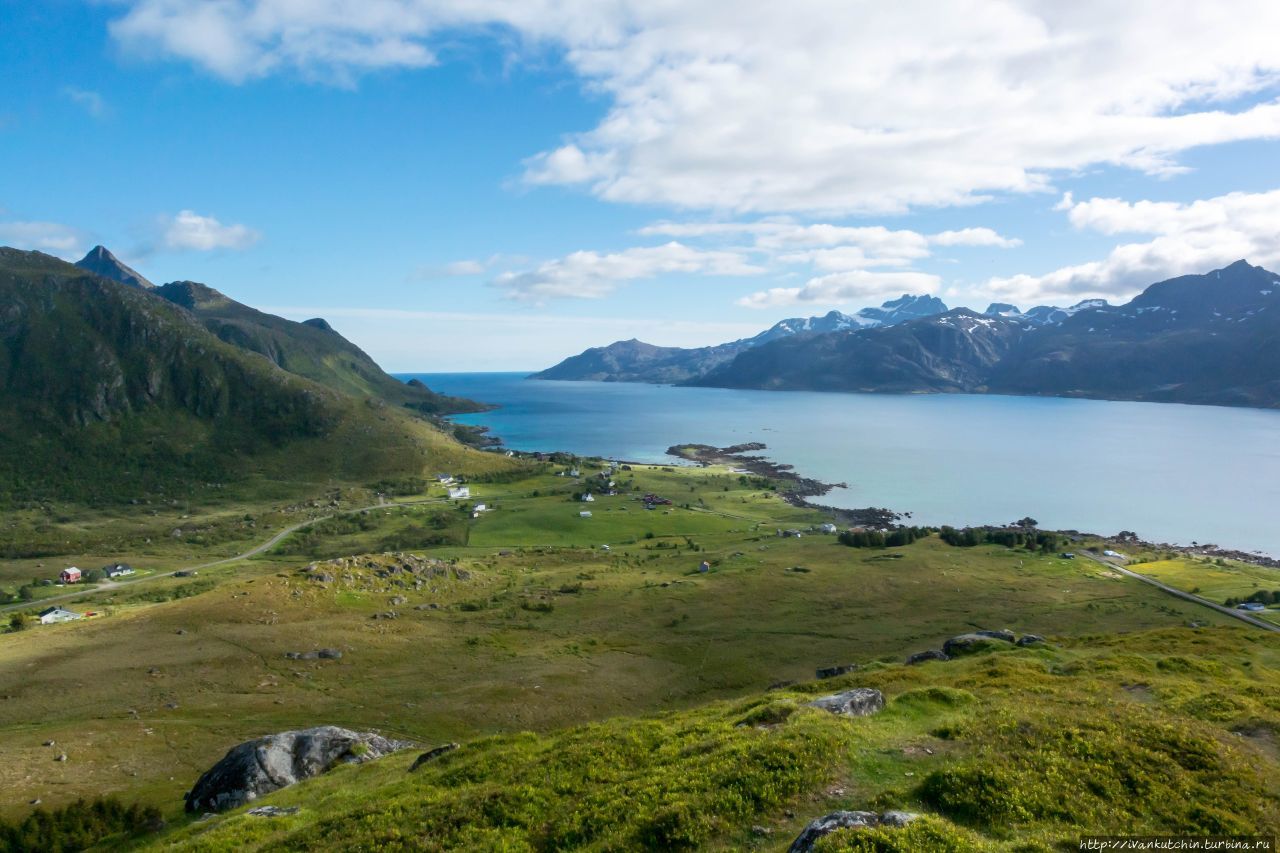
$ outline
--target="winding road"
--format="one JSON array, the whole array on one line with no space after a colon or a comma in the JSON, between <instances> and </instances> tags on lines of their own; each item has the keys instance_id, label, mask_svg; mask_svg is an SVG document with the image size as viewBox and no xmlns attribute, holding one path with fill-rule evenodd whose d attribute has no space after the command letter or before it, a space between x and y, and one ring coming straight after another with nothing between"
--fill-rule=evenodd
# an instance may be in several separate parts
<instances>
[{"instance_id":1,"label":"winding road","mask_svg":"<svg viewBox=\"0 0 1280 853\"><path fill-rule=\"evenodd\" d=\"M52 603L71 600L108 591L116 590L172 576L181 571L190 572L221 566L258 556L270 550L291 534L317 523L334 517L377 509L436 502L447 503L446 498L422 498L398 502L382 501L376 504L343 510L308 519L280 530L265 541L240 554L203 563L187 566L126 582L106 581L83 587L75 591L0 607L0 613L39 607Z\"/></svg>"}]
</instances>

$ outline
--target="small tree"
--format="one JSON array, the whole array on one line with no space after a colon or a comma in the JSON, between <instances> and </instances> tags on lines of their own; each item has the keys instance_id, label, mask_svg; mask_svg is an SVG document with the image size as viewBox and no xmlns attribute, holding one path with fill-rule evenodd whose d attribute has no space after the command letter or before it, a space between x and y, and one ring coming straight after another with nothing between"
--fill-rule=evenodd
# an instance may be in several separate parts
<instances>
[{"instance_id":1,"label":"small tree","mask_svg":"<svg viewBox=\"0 0 1280 853\"><path fill-rule=\"evenodd\" d=\"M30 615L23 613L15 613L11 615L9 623L10 630L15 632L25 630L33 624L34 620Z\"/></svg>"}]
</instances>

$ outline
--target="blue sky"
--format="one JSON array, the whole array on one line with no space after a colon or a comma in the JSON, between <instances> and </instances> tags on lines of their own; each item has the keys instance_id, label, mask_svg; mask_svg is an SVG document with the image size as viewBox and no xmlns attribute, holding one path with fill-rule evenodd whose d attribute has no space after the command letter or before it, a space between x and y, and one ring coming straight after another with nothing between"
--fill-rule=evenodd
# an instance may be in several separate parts
<instances>
[{"instance_id":1,"label":"blue sky","mask_svg":"<svg viewBox=\"0 0 1280 853\"><path fill-rule=\"evenodd\" d=\"M1154 280L1247 259L1280 266L1280 60L1266 36L1280 30L1277 4L1244 2L1233 16L1203 13L1204 4L1072 4L1072 8L978 0L937 7L806 0L784 15L775 4L522 2L456 3L445 0L121 0L110 2L0 2L0 158L0 243L75 258L102 242L154 281L197 279L255 306L298 318L322 315L392 371L536 369L589 346L634 336L660 344L705 345L756 332L781 318L855 309L906 292L934 292L952 305L1070 303L1095 295L1121 301Z\"/></svg>"}]
</instances>

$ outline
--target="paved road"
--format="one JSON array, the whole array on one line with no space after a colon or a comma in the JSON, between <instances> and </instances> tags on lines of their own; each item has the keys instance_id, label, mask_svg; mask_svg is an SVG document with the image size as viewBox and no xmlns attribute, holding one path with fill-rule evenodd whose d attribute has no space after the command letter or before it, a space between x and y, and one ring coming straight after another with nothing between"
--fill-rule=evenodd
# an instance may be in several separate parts
<instances>
[{"instance_id":1,"label":"paved road","mask_svg":"<svg viewBox=\"0 0 1280 853\"><path fill-rule=\"evenodd\" d=\"M179 571L196 571L228 564L251 558L267 552L291 534L324 520L338 516L382 508L436 502L448 502L443 498L422 498L397 503L381 501L377 504L343 510L326 515L314 517L282 529L267 540L240 554L204 563L183 567L159 574L155 574L127 582L105 581L69 592L36 600L8 605L0 608L0 613L46 606L51 603L79 598L107 591L120 589L172 576Z\"/></svg>"},{"instance_id":2,"label":"paved road","mask_svg":"<svg viewBox=\"0 0 1280 853\"><path fill-rule=\"evenodd\" d=\"M1259 628L1274 632L1280 632L1280 626L1251 616L1245 612L1224 606L1179 589L1171 587L1151 577L1132 571L1117 563L1086 551L1081 551L1077 553L1127 576L1151 585L1173 596L1201 605Z\"/></svg>"}]
</instances>

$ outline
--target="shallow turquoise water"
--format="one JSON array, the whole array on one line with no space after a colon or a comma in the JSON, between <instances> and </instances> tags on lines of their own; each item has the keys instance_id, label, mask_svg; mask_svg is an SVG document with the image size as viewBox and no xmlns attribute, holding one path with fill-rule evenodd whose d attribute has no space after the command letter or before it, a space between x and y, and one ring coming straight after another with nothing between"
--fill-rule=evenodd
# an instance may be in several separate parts
<instances>
[{"instance_id":1,"label":"shallow turquoise water","mask_svg":"<svg viewBox=\"0 0 1280 853\"><path fill-rule=\"evenodd\" d=\"M911 513L918 522L935 524L1004 523L1030 514L1046 526L1109 533L1129 528L1147 539L1179 543L1204 542L1280 555L1280 412L1216 407L1041 398L964 395L897 395L743 391L612 383L535 381L507 374L414 374L433 389L500 405L496 411L457 418L461 422L486 425L512 449L560 450L640 461L670 461L663 453L672 444L688 442L726 445L758 440L768 445L764 456L794 465L799 474L849 484L820 500L845 507L882 506Z\"/></svg>"}]
</instances>

